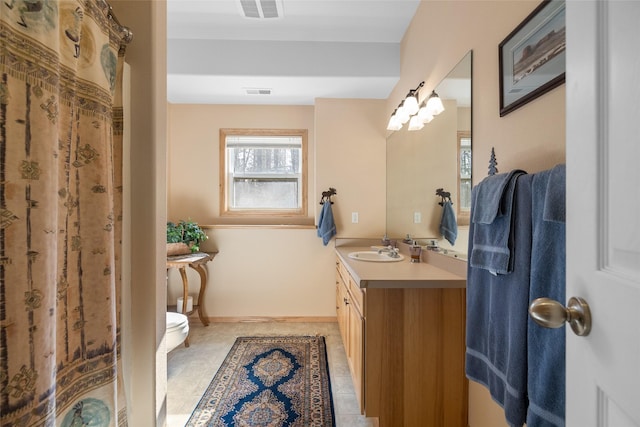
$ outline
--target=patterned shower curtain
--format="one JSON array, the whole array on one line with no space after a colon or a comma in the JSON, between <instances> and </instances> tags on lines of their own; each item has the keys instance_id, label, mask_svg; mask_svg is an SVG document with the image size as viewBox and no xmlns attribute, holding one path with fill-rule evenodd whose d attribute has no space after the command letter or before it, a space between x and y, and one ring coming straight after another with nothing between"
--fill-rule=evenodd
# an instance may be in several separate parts
<instances>
[{"instance_id":1,"label":"patterned shower curtain","mask_svg":"<svg viewBox=\"0 0 640 427\"><path fill-rule=\"evenodd\" d=\"M108 5L102 0L1 0L0 5L0 409L0 426L111 426L127 424L121 378L120 343L121 224L122 216L122 139L121 76L125 45L120 27L109 15Z\"/></svg>"}]
</instances>

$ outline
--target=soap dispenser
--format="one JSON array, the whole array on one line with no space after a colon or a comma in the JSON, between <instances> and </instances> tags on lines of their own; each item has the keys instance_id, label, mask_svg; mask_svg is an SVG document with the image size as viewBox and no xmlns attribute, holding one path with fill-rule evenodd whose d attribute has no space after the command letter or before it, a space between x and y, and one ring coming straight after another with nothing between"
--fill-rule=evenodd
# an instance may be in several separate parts
<instances>
[{"instance_id":1,"label":"soap dispenser","mask_svg":"<svg viewBox=\"0 0 640 427\"><path fill-rule=\"evenodd\" d=\"M422 249L420 245L414 240L413 241L409 249L410 251L411 263L419 263L420 261L421 251Z\"/></svg>"}]
</instances>

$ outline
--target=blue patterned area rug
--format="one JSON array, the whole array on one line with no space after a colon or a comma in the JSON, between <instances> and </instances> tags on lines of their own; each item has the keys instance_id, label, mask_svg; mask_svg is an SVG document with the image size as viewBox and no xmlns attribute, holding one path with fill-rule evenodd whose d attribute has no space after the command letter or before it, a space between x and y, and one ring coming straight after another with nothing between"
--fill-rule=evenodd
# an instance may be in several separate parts
<instances>
[{"instance_id":1,"label":"blue patterned area rug","mask_svg":"<svg viewBox=\"0 0 640 427\"><path fill-rule=\"evenodd\" d=\"M272 337L239 337L236 341L196 407L185 427L206 426L229 426L276 427L285 426L308 427L335 427L325 341L323 336L276 336Z\"/></svg>"}]
</instances>

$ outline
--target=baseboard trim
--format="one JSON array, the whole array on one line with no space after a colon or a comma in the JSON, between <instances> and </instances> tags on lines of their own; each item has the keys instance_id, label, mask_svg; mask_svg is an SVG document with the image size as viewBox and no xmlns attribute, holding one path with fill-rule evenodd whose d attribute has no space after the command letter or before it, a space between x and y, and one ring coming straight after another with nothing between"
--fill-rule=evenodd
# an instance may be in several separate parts
<instances>
[{"instance_id":1,"label":"baseboard trim","mask_svg":"<svg viewBox=\"0 0 640 427\"><path fill-rule=\"evenodd\" d=\"M215 323L238 323L242 322L249 323L325 323L337 323L337 316L314 316L310 317L302 316L243 316L237 317L235 316L208 317L208 321Z\"/></svg>"}]
</instances>

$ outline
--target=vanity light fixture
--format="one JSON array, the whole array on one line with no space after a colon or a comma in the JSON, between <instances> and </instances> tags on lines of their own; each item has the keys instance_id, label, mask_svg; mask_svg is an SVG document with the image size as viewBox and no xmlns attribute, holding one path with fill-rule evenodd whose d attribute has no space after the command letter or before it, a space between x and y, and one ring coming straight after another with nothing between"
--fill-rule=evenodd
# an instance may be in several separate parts
<instances>
[{"instance_id":1,"label":"vanity light fixture","mask_svg":"<svg viewBox=\"0 0 640 427\"><path fill-rule=\"evenodd\" d=\"M418 103L418 91L425 85L423 80L415 89L411 89L405 98L394 111L387 125L387 130L394 131L400 130L405 123L409 122L408 130L413 131L422 129L426 123L432 121L434 116L439 114L445 110L443 104L437 93L433 90L426 102Z\"/></svg>"},{"instance_id":2,"label":"vanity light fixture","mask_svg":"<svg viewBox=\"0 0 640 427\"><path fill-rule=\"evenodd\" d=\"M442 101L434 89L428 98L426 105L427 110L432 116L436 116L444 111L444 107Z\"/></svg>"},{"instance_id":3,"label":"vanity light fixture","mask_svg":"<svg viewBox=\"0 0 640 427\"><path fill-rule=\"evenodd\" d=\"M423 128L425 123L429 123L433 119L433 115L426 114L427 112L424 102L421 105L418 99L418 93L424 85L424 80L415 89L411 89L407 95L393 112L387 126L387 130L400 130L405 123L409 122L409 130L418 130Z\"/></svg>"}]
</instances>

